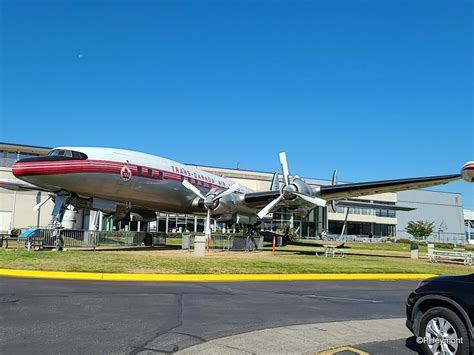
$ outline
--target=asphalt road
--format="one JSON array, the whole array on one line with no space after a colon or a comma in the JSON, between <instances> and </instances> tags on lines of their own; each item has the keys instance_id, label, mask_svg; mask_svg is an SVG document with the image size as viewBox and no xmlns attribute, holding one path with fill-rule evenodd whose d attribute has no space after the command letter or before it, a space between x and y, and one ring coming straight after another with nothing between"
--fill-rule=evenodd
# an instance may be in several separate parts
<instances>
[{"instance_id":1,"label":"asphalt road","mask_svg":"<svg viewBox=\"0 0 474 355\"><path fill-rule=\"evenodd\" d=\"M92 354L115 353L125 354L152 353L170 353L214 339L255 330L300 324L353 320L404 318L404 305L408 294L417 284L417 280L383 280L240 282L175 283L119 282L55 280L0 277L0 354L20 354L83 353ZM376 354L381 349L391 349L400 354L415 354L410 348L414 341L401 340L396 341L365 344L366 349Z\"/></svg>"}]
</instances>

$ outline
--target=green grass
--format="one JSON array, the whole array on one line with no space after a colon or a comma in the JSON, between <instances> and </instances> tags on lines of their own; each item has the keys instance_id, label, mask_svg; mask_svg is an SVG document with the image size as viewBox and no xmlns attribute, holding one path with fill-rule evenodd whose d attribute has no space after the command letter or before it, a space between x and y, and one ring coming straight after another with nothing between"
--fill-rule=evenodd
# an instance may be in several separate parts
<instances>
[{"instance_id":1,"label":"green grass","mask_svg":"<svg viewBox=\"0 0 474 355\"><path fill-rule=\"evenodd\" d=\"M408 257L410 251L393 244L386 248L390 250L383 249L375 243L362 245L350 243L352 249L346 249L346 258L327 258L314 256L315 243L307 245L290 245L280 248L276 256L267 253L234 253L216 252L211 256L196 258L190 253L183 251L140 251L136 252L112 251L67 251L63 252L49 251L40 251L30 252L12 249L0 250L0 268L10 268L44 270L74 271L97 272L132 272L155 273L419 273L452 274L469 273L472 269L461 264L447 263L431 264L425 259L413 260ZM378 255L365 255L363 251L372 252L377 251ZM401 253L403 255L390 256L391 252Z\"/></svg>"}]
</instances>

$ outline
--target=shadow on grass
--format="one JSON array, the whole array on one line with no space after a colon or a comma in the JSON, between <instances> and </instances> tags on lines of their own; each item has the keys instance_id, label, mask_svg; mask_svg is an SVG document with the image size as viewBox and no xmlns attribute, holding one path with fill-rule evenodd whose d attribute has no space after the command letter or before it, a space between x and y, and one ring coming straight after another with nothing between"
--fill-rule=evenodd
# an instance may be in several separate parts
<instances>
[{"instance_id":1,"label":"shadow on grass","mask_svg":"<svg viewBox=\"0 0 474 355\"><path fill-rule=\"evenodd\" d=\"M160 246L150 247L142 246L120 247L109 247L105 246L99 248L95 250L96 252L107 251L157 251L164 250L162 251L171 250L181 250L181 246ZM83 250L86 251L95 251L92 249L86 249L88 250Z\"/></svg>"},{"instance_id":2,"label":"shadow on grass","mask_svg":"<svg viewBox=\"0 0 474 355\"><path fill-rule=\"evenodd\" d=\"M293 241L287 244L288 245L300 246L313 247L321 246L324 245L320 243L323 241L311 242L297 241Z\"/></svg>"}]
</instances>

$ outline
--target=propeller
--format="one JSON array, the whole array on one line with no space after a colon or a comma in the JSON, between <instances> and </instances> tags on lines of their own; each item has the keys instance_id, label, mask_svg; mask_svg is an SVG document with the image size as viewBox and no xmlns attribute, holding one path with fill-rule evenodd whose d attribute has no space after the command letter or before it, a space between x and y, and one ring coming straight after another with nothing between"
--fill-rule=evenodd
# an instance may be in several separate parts
<instances>
[{"instance_id":1,"label":"propeller","mask_svg":"<svg viewBox=\"0 0 474 355\"><path fill-rule=\"evenodd\" d=\"M182 185L191 191L200 198L204 200L204 205L207 210L207 213L205 225L205 234L210 237L211 232L210 228L211 210L217 207L218 203L216 202L223 197L231 194L240 188L240 185L236 183L232 185L228 188L222 191L215 195L212 194L205 196L202 193L197 187L193 185L187 180L183 180Z\"/></svg>"},{"instance_id":2,"label":"propeller","mask_svg":"<svg viewBox=\"0 0 474 355\"><path fill-rule=\"evenodd\" d=\"M260 219L269 213L281 200L286 199L290 200L298 197L310 203L315 206L325 207L327 202L323 199L301 192L298 187L305 183L300 179L296 177L290 179L288 164L286 154L285 152L279 152L279 158L282 170L282 173L284 181L284 185L280 192L279 196L273 200L262 209L257 214ZM311 191L311 189L309 188L306 190ZM299 184L295 181L298 180Z\"/></svg>"}]
</instances>

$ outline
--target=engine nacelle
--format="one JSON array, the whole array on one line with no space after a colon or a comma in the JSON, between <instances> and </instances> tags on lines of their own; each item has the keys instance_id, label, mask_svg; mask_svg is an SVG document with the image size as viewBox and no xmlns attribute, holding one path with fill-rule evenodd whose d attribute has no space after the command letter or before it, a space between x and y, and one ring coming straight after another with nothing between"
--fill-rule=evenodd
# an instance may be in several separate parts
<instances>
[{"instance_id":1,"label":"engine nacelle","mask_svg":"<svg viewBox=\"0 0 474 355\"><path fill-rule=\"evenodd\" d=\"M225 215L234 215L237 210L239 202L237 197L235 194L231 194L221 198L218 200L218 204L216 208L212 209L211 215L214 217L215 216L219 217Z\"/></svg>"},{"instance_id":2,"label":"engine nacelle","mask_svg":"<svg viewBox=\"0 0 474 355\"><path fill-rule=\"evenodd\" d=\"M308 195L313 196L313 191L311 187L302 179L298 177L296 177L292 180L291 184L295 185L297 188L298 192Z\"/></svg>"},{"instance_id":3,"label":"engine nacelle","mask_svg":"<svg viewBox=\"0 0 474 355\"><path fill-rule=\"evenodd\" d=\"M474 161L470 161L463 166L462 169L461 175L464 180L468 182L474 182Z\"/></svg>"}]
</instances>

